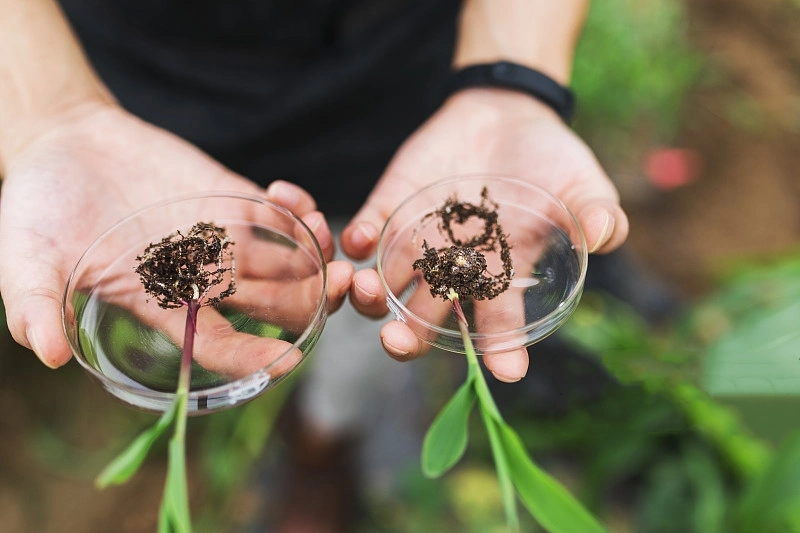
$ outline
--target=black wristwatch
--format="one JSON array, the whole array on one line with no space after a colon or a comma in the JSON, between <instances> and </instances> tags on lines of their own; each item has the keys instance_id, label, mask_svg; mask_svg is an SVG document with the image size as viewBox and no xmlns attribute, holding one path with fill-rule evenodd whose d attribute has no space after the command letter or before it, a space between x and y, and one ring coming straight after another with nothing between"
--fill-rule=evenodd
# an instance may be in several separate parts
<instances>
[{"instance_id":1,"label":"black wristwatch","mask_svg":"<svg viewBox=\"0 0 800 533\"><path fill-rule=\"evenodd\" d=\"M563 86L548 76L536 70L517 64L509 62L498 62L496 63L472 65L454 72L451 77L447 89L449 94L471 87L498 87L515 90L528 94L551 107L567 124L574 114L575 100L573 93L569 88Z\"/></svg>"}]
</instances>

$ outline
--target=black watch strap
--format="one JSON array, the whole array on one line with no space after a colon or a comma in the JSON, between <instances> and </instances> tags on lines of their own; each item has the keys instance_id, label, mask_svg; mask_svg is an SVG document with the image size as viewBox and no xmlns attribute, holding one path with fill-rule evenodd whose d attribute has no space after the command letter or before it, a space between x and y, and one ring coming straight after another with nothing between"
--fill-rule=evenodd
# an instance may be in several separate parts
<instances>
[{"instance_id":1,"label":"black watch strap","mask_svg":"<svg viewBox=\"0 0 800 533\"><path fill-rule=\"evenodd\" d=\"M453 73L450 79L448 94L472 87L498 87L515 90L531 95L549 106L566 122L570 121L574 113L575 101L572 91L541 72L521 65L509 62L496 62L498 63L471 65Z\"/></svg>"}]
</instances>

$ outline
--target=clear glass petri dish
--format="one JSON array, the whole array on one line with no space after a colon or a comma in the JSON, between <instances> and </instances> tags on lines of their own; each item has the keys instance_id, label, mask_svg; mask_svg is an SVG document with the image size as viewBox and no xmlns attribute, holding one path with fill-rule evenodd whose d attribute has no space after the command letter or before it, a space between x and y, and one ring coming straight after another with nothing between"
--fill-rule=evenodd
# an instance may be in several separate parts
<instances>
[{"instance_id":1,"label":"clear glass petri dish","mask_svg":"<svg viewBox=\"0 0 800 533\"><path fill-rule=\"evenodd\" d=\"M76 361L110 393L127 404L152 412L162 412L171 405L177 385L186 319L186 308L164 309L145 290L135 270L147 246L179 231L184 235L199 221L223 227L232 242L233 268L236 291L213 306L204 306L198 311L188 407L190 414L200 414L227 408L256 397L283 380L303 361L317 343L327 318L326 265L321 250L311 230L291 212L260 197L225 192L178 197L147 207L125 218L96 239L83 254L70 274L63 299L63 327Z\"/></svg>"},{"instance_id":2,"label":"clear glass petri dish","mask_svg":"<svg viewBox=\"0 0 800 533\"><path fill-rule=\"evenodd\" d=\"M567 320L579 302L585 280L588 258L585 237L577 219L561 201L546 190L514 177L478 175L466 175L446 179L426 187L404 201L390 216L381 232L377 252L377 269L387 293L387 303L397 320L404 322L418 338L435 347L455 353L465 353L464 342L449 301L433 294L420 269L414 269L414 262L424 257L425 247L443 249L453 244L452 237L464 242L486 230L485 221L477 216L470 216L460 223L452 223L452 234L448 234L438 213L452 199L477 206L484 205L497 214L497 220L507 238L513 270L508 289L492 299L459 298L468 322L471 340L480 354L500 353L531 345L552 333ZM486 253L486 276L503 276L504 266L499 249Z\"/></svg>"}]
</instances>

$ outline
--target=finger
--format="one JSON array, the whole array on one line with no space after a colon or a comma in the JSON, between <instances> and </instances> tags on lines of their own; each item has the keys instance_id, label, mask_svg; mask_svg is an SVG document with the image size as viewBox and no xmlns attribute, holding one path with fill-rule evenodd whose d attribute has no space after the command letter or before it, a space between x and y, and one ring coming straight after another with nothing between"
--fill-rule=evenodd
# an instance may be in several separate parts
<instances>
[{"instance_id":1,"label":"finger","mask_svg":"<svg viewBox=\"0 0 800 533\"><path fill-rule=\"evenodd\" d=\"M207 370L218 374L232 380L248 376L259 370L267 371L273 378L288 372L298 363L302 356L299 350L287 341L269 337L262 337L238 331L231 322L213 307L201 307L197 314L197 322L192 357L195 362ZM141 323L161 332L172 340L174 344L180 347L184 346L187 308L163 309L151 303L132 310Z\"/></svg>"},{"instance_id":2,"label":"finger","mask_svg":"<svg viewBox=\"0 0 800 533\"><path fill-rule=\"evenodd\" d=\"M418 357L426 353L431 348L428 344L418 338L410 328L405 324L396 320L387 322L382 328L380 335L382 344L387 354L398 361L407 361Z\"/></svg>"},{"instance_id":3,"label":"finger","mask_svg":"<svg viewBox=\"0 0 800 533\"><path fill-rule=\"evenodd\" d=\"M422 279L420 270L414 270L414 262L424 256L423 244L426 240L427 234L417 238L416 232L402 232L396 237L392 228L386 228L384 232L380 255L377 259L377 270L373 282L381 286L383 297L389 296L395 298L402 294L414 281L427 285ZM438 241L428 241L433 246L438 245ZM390 295L386 294L388 290Z\"/></svg>"},{"instance_id":4,"label":"finger","mask_svg":"<svg viewBox=\"0 0 800 533\"><path fill-rule=\"evenodd\" d=\"M292 183L282 180L275 180L267 188L265 192L267 199L289 210L299 217L316 210L316 203L311 195L302 188Z\"/></svg>"},{"instance_id":5,"label":"finger","mask_svg":"<svg viewBox=\"0 0 800 533\"><path fill-rule=\"evenodd\" d=\"M316 313L321 300L322 286L322 275L313 275L303 278L264 280L243 279L237 283L237 290L232 296L225 300L225 304L235 309L244 311L256 318L299 333L306 328ZM340 307L350 290L354 269L351 263L344 261L333 261L327 265L327 281L326 285L327 311L334 312Z\"/></svg>"},{"instance_id":6,"label":"finger","mask_svg":"<svg viewBox=\"0 0 800 533\"><path fill-rule=\"evenodd\" d=\"M619 195L616 189L599 164L595 160L591 167L577 180L565 180L565 190L555 191L557 195L575 215L584 232L587 244L587 248L590 253L603 252L609 252L621 245L627 237L628 231L628 219L620 205Z\"/></svg>"},{"instance_id":7,"label":"finger","mask_svg":"<svg viewBox=\"0 0 800 533\"><path fill-rule=\"evenodd\" d=\"M519 348L508 352L488 354L483 355L483 360L486 367L493 375L497 379L503 382L510 383L518 381L526 375L529 364L529 360L527 352L525 348Z\"/></svg>"},{"instance_id":8,"label":"finger","mask_svg":"<svg viewBox=\"0 0 800 533\"><path fill-rule=\"evenodd\" d=\"M421 270L415 268L415 261L424 257L423 242L433 246L446 246L448 242L441 235L433 218L426 217L416 225L388 228L384 230L381 255L377 260L377 267L380 273L374 271L362 274L355 281L356 290L351 295L364 314L377 316L385 310L387 301L392 302L400 309L404 308L413 315L410 319L414 324L411 329L418 332L421 337L431 340L434 335L425 324L441 325L449 315L453 323L452 306L440 298L431 295L430 287L423 277Z\"/></svg>"},{"instance_id":9,"label":"finger","mask_svg":"<svg viewBox=\"0 0 800 533\"><path fill-rule=\"evenodd\" d=\"M72 354L61 327L61 293L41 286L28 291L27 296L19 297L3 291L9 330L14 340L23 346L32 350L42 363L50 368L54 369L64 365L70 360Z\"/></svg>"},{"instance_id":10,"label":"finger","mask_svg":"<svg viewBox=\"0 0 800 533\"><path fill-rule=\"evenodd\" d=\"M386 303L386 292L377 272L373 269L366 269L356 272L353 276L352 285L350 291L350 300L354 308L363 315L373 318L379 318L385 316L388 312L388 307Z\"/></svg>"},{"instance_id":11,"label":"finger","mask_svg":"<svg viewBox=\"0 0 800 533\"><path fill-rule=\"evenodd\" d=\"M235 293L229 298L223 299L220 309L204 305L197 313L197 331L192 357L198 364L208 370L232 379L242 378L262 369L274 377L290 371L303 355L289 342L276 338L274 325L282 329L281 338L299 338L317 318L322 300L323 281L321 271L317 276L295 280L241 280ZM166 310L142 292L139 281L123 263L110 268L101 269L103 283L102 288L94 293L94 298L102 298L105 305L113 305L131 314L142 328L162 333L177 347L184 346L187 306ZM91 339L102 329L110 327L101 320L96 326L97 330L86 332ZM147 335L143 335L140 347L146 354L148 350ZM91 274L81 277L89 287L93 286ZM214 297L219 293L211 291L207 297ZM120 269L116 274L112 268ZM163 357L154 353L152 357ZM75 291L83 290L76 286Z\"/></svg>"},{"instance_id":12,"label":"finger","mask_svg":"<svg viewBox=\"0 0 800 533\"><path fill-rule=\"evenodd\" d=\"M328 263L327 274L327 282L328 310L331 314L339 309L350 290L354 274L354 268L352 264L347 261L333 261Z\"/></svg>"},{"instance_id":13,"label":"finger","mask_svg":"<svg viewBox=\"0 0 800 533\"><path fill-rule=\"evenodd\" d=\"M237 278L251 278L267 280L295 279L313 276L322 269L323 258L319 257L311 235L299 224L293 224L288 230L296 235L287 234L280 228L269 228L259 227L247 228L248 231L240 235L232 233L233 244L232 255L235 260L235 272Z\"/></svg>"},{"instance_id":14,"label":"finger","mask_svg":"<svg viewBox=\"0 0 800 533\"><path fill-rule=\"evenodd\" d=\"M244 279L237 282L235 293L223 301L222 305L245 314L254 319L272 324L298 334L306 329L318 312L323 299L323 280L321 274L296 280L258 280Z\"/></svg>"},{"instance_id":15,"label":"finger","mask_svg":"<svg viewBox=\"0 0 800 533\"><path fill-rule=\"evenodd\" d=\"M585 234L589 253L607 253L619 247L627 237L629 229L629 222L623 210L619 205L602 201L590 204L583 208L577 215Z\"/></svg>"},{"instance_id":16,"label":"finger","mask_svg":"<svg viewBox=\"0 0 800 533\"><path fill-rule=\"evenodd\" d=\"M309 266L316 270L316 265L308 256L309 250L313 255L318 244L325 260L332 260L335 250L334 239L323 214L318 211L312 211L300 217L305 226L282 212L254 218L252 227L242 229L233 227L228 230L233 242L246 249L243 266L249 269L248 272L258 272L266 277L270 271L275 275L287 272L298 273ZM298 251L298 243L302 249Z\"/></svg>"},{"instance_id":17,"label":"finger","mask_svg":"<svg viewBox=\"0 0 800 533\"><path fill-rule=\"evenodd\" d=\"M195 337L193 358L198 364L211 371L233 379L242 378L262 369L269 373L273 379L288 372L296 366L302 357L302 353L289 342L268 337L261 337L236 331L231 323L212 308L202 308L198 314L197 331ZM178 333L174 329L176 320L171 320L169 334L174 335ZM185 327L185 310L182 310L183 320Z\"/></svg>"},{"instance_id":18,"label":"finger","mask_svg":"<svg viewBox=\"0 0 800 533\"><path fill-rule=\"evenodd\" d=\"M347 255L356 260L364 260L369 258L376 248L382 226L379 221L373 222L366 220L354 220L342 230L341 241L342 249Z\"/></svg>"},{"instance_id":19,"label":"finger","mask_svg":"<svg viewBox=\"0 0 800 533\"><path fill-rule=\"evenodd\" d=\"M539 219L529 220L524 213L515 213L511 224L504 224L503 228L508 231L508 241L514 273L507 289L492 299L474 301L470 315L470 326L479 335L476 342L478 348L484 353L508 352L524 346L530 341L531 327L525 328L526 324L543 319L560 305L564 295L563 281L554 273L548 274L537 272L541 269L551 270L541 263L548 262L548 243L552 242L554 229L550 220L557 220L558 213L553 213L546 221ZM487 272L502 272L502 259L495 253L487 254Z\"/></svg>"},{"instance_id":20,"label":"finger","mask_svg":"<svg viewBox=\"0 0 800 533\"><path fill-rule=\"evenodd\" d=\"M434 341L439 333L432 331L432 325L451 330L458 336L458 328L452 303L448 300L433 296L429 289L429 285L420 277L420 282L418 287L405 302L405 307L413 317L409 317L411 331L416 331L421 338Z\"/></svg>"},{"instance_id":21,"label":"finger","mask_svg":"<svg viewBox=\"0 0 800 533\"><path fill-rule=\"evenodd\" d=\"M473 305L474 309L473 317L474 325L470 324L471 330L478 334L476 345L481 353L495 353L518 348L525 345L525 333L520 329L525 325L524 290L511 288L496 298L489 300L475 301Z\"/></svg>"},{"instance_id":22,"label":"finger","mask_svg":"<svg viewBox=\"0 0 800 533\"><path fill-rule=\"evenodd\" d=\"M381 328L381 342L387 354L398 361L407 361L420 357L429 351L430 345L419 339L407 325L399 321L390 321ZM505 382L516 382L526 375L529 363L526 348L520 348L508 352L483 355L483 360L488 370L499 380Z\"/></svg>"},{"instance_id":23,"label":"finger","mask_svg":"<svg viewBox=\"0 0 800 533\"><path fill-rule=\"evenodd\" d=\"M390 167L371 193L365 203L342 232L341 243L343 251L352 258L359 260L366 259L374 253L378 240L380 232L390 215L400 203L425 185L416 177L406 176L394 171Z\"/></svg>"},{"instance_id":24,"label":"finger","mask_svg":"<svg viewBox=\"0 0 800 533\"><path fill-rule=\"evenodd\" d=\"M300 217L303 221L313 233L318 243L326 262L332 260L335 252L335 242L331 231L323 214L317 210ZM302 243L306 240L301 236L296 236Z\"/></svg>"},{"instance_id":25,"label":"finger","mask_svg":"<svg viewBox=\"0 0 800 533\"><path fill-rule=\"evenodd\" d=\"M65 364L71 357L71 351L62 330L61 306L67 269L55 267L61 262L52 244L42 241L31 235L16 239L2 231L0 237L0 270L3 274L0 285L9 331L16 342L32 350L47 367L56 368Z\"/></svg>"}]
</instances>

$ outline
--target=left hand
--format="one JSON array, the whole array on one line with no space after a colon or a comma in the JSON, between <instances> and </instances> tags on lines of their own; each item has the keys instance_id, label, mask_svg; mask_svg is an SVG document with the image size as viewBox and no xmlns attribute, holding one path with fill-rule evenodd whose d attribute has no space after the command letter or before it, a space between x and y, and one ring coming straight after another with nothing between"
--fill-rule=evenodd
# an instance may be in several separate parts
<instances>
[{"instance_id":1,"label":"left hand","mask_svg":"<svg viewBox=\"0 0 800 533\"><path fill-rule=\"evenodd\" d=\"M619 203L618 193L590 150L550 108L527 95L502 89L476 88L456 93L401 146L364 205L342 233L342 250L355 259L365 259L374 253L381 228L398 204L420 189L443 178L472 173L502 174L519 177L544 188L561 199L577 217L584 231L589 252L605 253L619 247L628 235L628 220ZM364 269L355 274L350 294L354 307L367 316L378 317L387 314L386 294L375 269ZM402 322L392 320L381 329L381 340L386 353L398 360L409 360L424 354L430 348ZM520 348L511 352L483 355L484 363L498 380L512 382L525 376L528 366L527 350Z\"/></svg>"},{"instance_id":2,"label":"left hand","mask_svg":"<svg viewBox=\"0 0 800 533\"><path fill-rule=\"evenodd\" d=\"M286 182L273 182L265 192L250 181L232 172L184 140L139 119L113 103L90 101L46 117L18 131L16 149L4 152L2 194L0 201L0 285L10 333L17 342L31 349L47 366L54 368L64 365L73 355L62 328L62 296L70 271L90 242L125 215L154 202L183 194L221 190L261 195L293 212L313 230L327 260L333 260L333 238L324 217L309 194L297 186ZM328 266L328 296L332 312L347 295L351 283L352 266L343 261L332 261ZM242 276L264 277L261 271L243 269Z\"/></svg>"}]
</instances>

